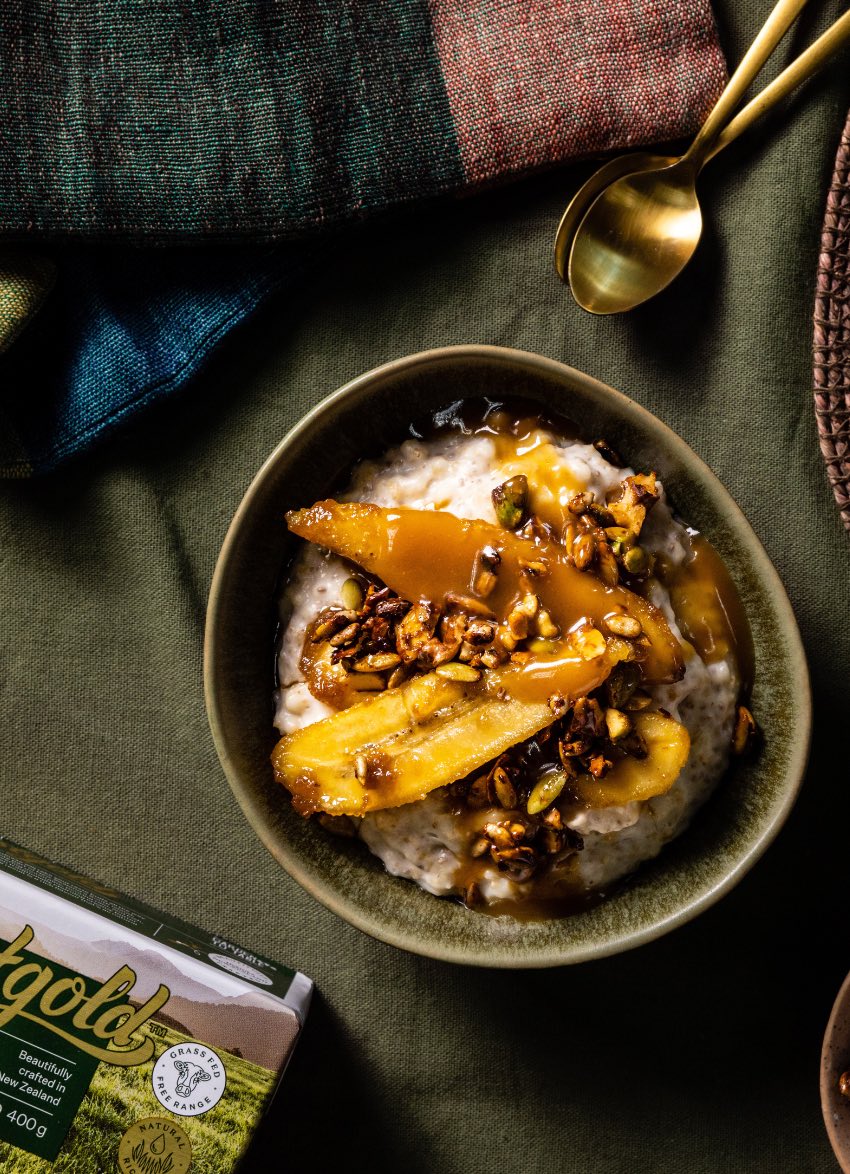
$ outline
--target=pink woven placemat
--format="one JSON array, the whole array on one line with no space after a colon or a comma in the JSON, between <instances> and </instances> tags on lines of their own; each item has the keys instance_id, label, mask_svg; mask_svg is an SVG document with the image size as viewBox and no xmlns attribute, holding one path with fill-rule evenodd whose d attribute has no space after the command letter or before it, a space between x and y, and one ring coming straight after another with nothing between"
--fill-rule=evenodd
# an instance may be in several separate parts
<instances>
[{"instance_id":1,"label":"pink woven placemat","mask_svg":"<svg viewBox=\"0 0 850 1174\"><path fill-rule=\"evenodd\" d=\"M840 142L828 198L821 240L814 319L814 389L815 411L821 448L830 482L845 526L850 533L850 112Z\"/></svg>"}]
</instances>

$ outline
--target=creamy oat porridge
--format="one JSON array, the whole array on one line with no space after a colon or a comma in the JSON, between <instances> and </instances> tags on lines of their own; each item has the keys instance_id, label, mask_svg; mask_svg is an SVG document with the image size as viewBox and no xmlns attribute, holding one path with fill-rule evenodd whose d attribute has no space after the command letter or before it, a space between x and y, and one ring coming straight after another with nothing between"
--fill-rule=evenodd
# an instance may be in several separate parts
<instances>
[{"instance_id":1,"label":"creamy oat porridge","mask_svg":"<svg viewBox=\"0 0 850 1174\"><path fill-rule=\"evenodd\" d=\"M722 777L734 745L743 750L754 724L739 702L747 669L747 632L732 585L712 548L672 514L659 478L626 467L604 442L585 443L533 418L490 408L475 427L458 423L427 440L409 439L377 462L363 462L340 497L288 514L289 529L306 539L283 592L275 723L282 737L273 755L276 778L291 791L296 809L335 832L359 836L391 873L411 879L435 895L461 897L469 906L501 910L574 899L603 890L653 856L680 833Z\"/></svg>"}]
</instances>

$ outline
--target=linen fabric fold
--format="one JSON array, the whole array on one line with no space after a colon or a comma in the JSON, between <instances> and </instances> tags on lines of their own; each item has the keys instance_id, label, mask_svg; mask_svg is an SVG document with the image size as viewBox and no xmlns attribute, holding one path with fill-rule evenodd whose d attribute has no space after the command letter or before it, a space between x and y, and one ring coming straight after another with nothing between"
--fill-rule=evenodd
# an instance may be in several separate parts
<instances>
[{"instance_id":1,"label":"linen fabric fold","mask_svg":"<svg viewBox=\"0 0 850 1174\"><path fill-rule=\"evenodd\" d=\"M723 85L725 69L708 0L193 0L115 0L106 6L69 0L5 0L0 38L4 82L0 89L0 185L0 233L138 237L149 243L204 238L275 239L569 158L686 134L699 124Z\"/></svg>"},{"instance_id":2,"label":"linen fabric fold","mask_svg":"<svg viewBox=\"0 0 850 1174\"><path fill-rule=\"evenodd\" d=\"M465 192L566 160L678 137L696 130L724 84L726 72L709 0L115 0L107 6L68 0L6 0L0 22L0 189L0 244L31 245L40 265L30 268L18 252L15 271L0 268L0 351L46 298L45 308L0 360L0 475L24 476L49 470L190 381L228 329L249 315L271 291L298 278L323 230L390 209ZM174 246L236 244L242 249L184 251ZM256 246L286 240L294 243L274 253ZM59 271L51 293L52 259Z\"/></svg>"}]
</instances>

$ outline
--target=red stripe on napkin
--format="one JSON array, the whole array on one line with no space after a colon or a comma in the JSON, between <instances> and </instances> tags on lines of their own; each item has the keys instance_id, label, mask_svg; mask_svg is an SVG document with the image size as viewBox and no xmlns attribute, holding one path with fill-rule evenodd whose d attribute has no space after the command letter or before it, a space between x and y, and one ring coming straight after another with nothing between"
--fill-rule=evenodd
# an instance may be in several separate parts
<instances>
[{"instance_id":1,"label":"red stripe on napkin","mask_svg":"<svg viewBox=\"0 0 850 1174\"><path fill-rule=\"evenodd\" d=\"M471 183L603 151L676 138L696 130L726 83L726 69L709 3L698 0L429 0L436 42L466 174Z\"/></svg>"}]
</instances>

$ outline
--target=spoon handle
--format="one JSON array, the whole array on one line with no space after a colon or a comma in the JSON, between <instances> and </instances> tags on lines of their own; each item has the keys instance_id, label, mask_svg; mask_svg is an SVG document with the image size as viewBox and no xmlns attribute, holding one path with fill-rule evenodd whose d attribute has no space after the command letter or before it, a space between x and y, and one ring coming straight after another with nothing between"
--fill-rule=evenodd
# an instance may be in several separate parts
<instances>
[{"instance_id":1,"label":"spoon handle","mask_svg":"<svg viewBox=\"0 0 850 1174\"><path fill-rule=\"evenodd\" d=\"M745 92L808 1L806 0L779 0L717 101L684 157L698 170L706 159L716 140L738 106Z\"/></svg>"},{"instance_id":2,"label":"spoon handle","mask_svg":"<svg viewBox=\"0 0 850 1174\"><path fill-rule=\"evenodd\" d=\"M730 144L759 118L825 65L839 49L850 43L850 10L841 17L736 115L723 131L705 157L706 162Z\"/></svg>"}]
</instances>

